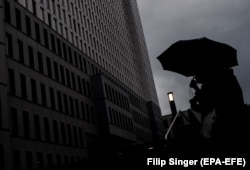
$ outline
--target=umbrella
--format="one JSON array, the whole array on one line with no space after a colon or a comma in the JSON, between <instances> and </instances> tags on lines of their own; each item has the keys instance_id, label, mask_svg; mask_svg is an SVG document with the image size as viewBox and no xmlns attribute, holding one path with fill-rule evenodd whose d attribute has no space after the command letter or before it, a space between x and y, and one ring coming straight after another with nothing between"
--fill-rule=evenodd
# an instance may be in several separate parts
<instances>
[{"instance_id":1,"label":"umbrella","mask_svg":"<svg viewBox=\"0 0 250 170\"><path fill-rule=\"evenodd\" d=\"M236 50L232 47L226 44L214 41L205 37L203 38L194 39L188 40L180 40L173 44L158 57L157 58L162 65L164 70L169 70L181 74L185 76L192 76L198 73L203 72L210 72L210 71L227 69L234 66L238 65Z\"/></svg>"}]
</instances>

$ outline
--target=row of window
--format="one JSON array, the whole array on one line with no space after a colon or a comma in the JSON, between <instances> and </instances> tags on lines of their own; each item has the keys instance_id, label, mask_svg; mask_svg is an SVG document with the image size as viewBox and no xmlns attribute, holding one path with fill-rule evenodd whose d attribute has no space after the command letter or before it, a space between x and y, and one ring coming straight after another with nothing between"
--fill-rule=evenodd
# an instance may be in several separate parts
<instances>
[{"instance_id":1,"label":"row of window","mask_svg":"<svg viewBox=\"0 0 250 170\"><path fill-rule=\"evenodd\" d=\"M146 131L136 127L133 129L135 129L135 133L136 135L138 140L145 142L147 141L148 142L152 142L152 134Z\"/></svg>"},{"instance_id":2,"label":"row of window","mask_svg":"<svg viewBox=\"0 0 250 170\"><path fill-rule=\"evenodd\" d=\"M14 170L31 170L36 169L51 168L60 167L64 165L71 165L76 164L83 161L84 158L80 156L72 155L57 154L40 152L26 151L17 150L13 150L13 152Z\"/></svg>"},{"instance_id":3,"label":"row of window","mask_svg":"<svg viewBox=\"0 0 250 170\"><path fill-rule=\"evenodd\" d=\"M146 109L144 108L145 106L143 108L143 101L142 101L137 97L133 94L131 93L129 93L129 99L131 104L141 110Z\"/></svg>"},{"instance_id":4,"label":"row of window","mask_svg":"<svg viewBox=\"0 0 250 170\"><path fill-rule=\"evenodd\" d=\"M131 111L132 111L133 120L139 124L147 128L151 129L151 127L149 119L144 116L136 111L132 109Z\"/></svg>"},{"instance_id":5,"label":"row of window","mask_svg":"<svg viewBox=\"0 0 250 170\"><path fill-rule=\"evenodd\" d=\"M101 45L98 40L102 40L103 43L108 45L108 49L112 49L112 54L116 53L119 49L114 49L120 44L112 45L112 43L116 42L116 36L121 35L117 33L115 37L114 32L117 32L117 24L113 24L115 23L111 21L117 21L117 19L111 16L102 18L104 16L110 13L103 13L99 15L99 10L97 10L98 6L93 5L93 8L87 7L87 3L84 5L83 3L76 5L78 3L74 2L68 3L68 12L64 9L64 5L59 4L61 3L56 4L53 1L52 4L53 8L51 13L50 3L47 3L47 7L48 11L44 8L44 4L40 6L41 12L40 16L37 16L41 19L53 29L57 31L61 34L66 38L70 37L69 39L72 43L71 39L73 35L70 36L64 35L62 29L63 25L66 25L65 30L69 25L69 28L73 30L72 34L76 33L85 40L87 40L87 44L91 44L94 49L99 49L96 51L100 51ZM107 38L111 38L111 40L107 41ZM107 8L113 9L111 6ZM88 33L88 29L92 34ZM95 37L99 37L97 41ZM47 18L44 17L47 13ZM107 36L103 35L105 32ZM120 7L119 5L114 8ZM116 2L112 2L113 5ZM103 3L102 5L107 4ZM59 26L59 29L56 27ZM57 5L57 9L55 8ZM94 12L92 12L95 11L95 15ZM83 29L86 28L86 30ZM90 39L87 38L90 37ZM121 13L116 13L119 14Z\"/></svg>"},{"instance_id":6,"label":"row of window","mask_svg":"<svg viewBox=\"0 0 250 170\"><path fill-rule=\"evenodd\" d=\"M64 58L65 60L78 68L84 72L86 72L86 59L79 54L75 51L71 50L71 47L67 46L64 42L62 42L51 33L49 34L46 28L43 28L42 32L41 31L40 29L41 29L40 25L36 22L34 23L35 29L35 36L32 38L35 38L36 42L41 43L42 39L43 41L43 45L47 48L48 48L60 57ZM26 33L28 36L32 36L32 28L33 28L30 17L29 18L26 14L25 18L26 28ZM23 26L22 25L21 14L20 10L16 8L15 10L16 14L16 28L21 31ZM6 35L8 36L6 37L10 39L7 44L8 45L10 50L12 46L11 36ZM8 16L6 20L10 20L10 16ZM12 52L9 52L9 56L11 57ZM9 4L6 0L7 5L6 5L8 8ZM44 33L42 35L44 36L41 36L41 33ZM8 11L9 15L11 14Z\"/></svg>"},{"instance_id":7,"label":"row of window","mask_svg":"<svg viewBox=\"0 0 250 170\"><path fill-rule=\"evenodd\" d=\"M33 139L38 140L60 144L76 147L82 148L84 147L83 138L83 132L81 127L77 127L73 125L67 124L63 122L60 122L56 120L50 120L50 119L46 117L42 117L36 114L32 114L26 111L18 111L16 108L12 107L11 110L11 116L12 134L13 136L22 137L29 139Z\"/></svg>"},{"instance_id":8,"label":"row of window","mask_svg":"<svg viewBox=\"0 0 250 170\"><path fill-rule=\"evenodd\" d=\"M45 47L50 48L53 52L57 54L61 57L62 53L67 49L63 48L64 51L62 51L61 43L59 39L58 38L56 43L55 41L56 41L54 34L50 34L50 40L49 42L49 37L47 29L43 28L43 36L44 40L43 45L45 45ZM82 40L81 39L78 43L78 36L75 36L77 44L74 45L77 45L75 46L80 48L80 50L84 49L85 50L83 51L91 56L96 56L95 51L90 49L90 46L86 45L88 44L93 44L94 47L97 48L97 41L86 30L86 36L87 44L82 42ZM22 16L20 10L17 8L15 8L16 20L16 28L21 31L22 31L23 26L24 27L22 23L26 23L26 33L28 36L32 36L32 24L30 18L26 14L25 18L25 22L22 22ZM42 43L41 33L40 29L40 25L36 22L34 23L35 27L35 36L32 38L35 38L37 42ZM11 22L10 12L9 6L9 2L5 0L6 10L5 8L6 15L6 19L5 17L6 22L12 23ZM105 64L104 59L100 60L100 57L96 57L99 58L94 61L100 61L97 63L101 64L102 61L103 67ZM64 54L64 59L68 61L69 62L71 62L70 57L71 53L69 56L69 60L67 57L65 53ZM62 46L66 45L64 44L64 42ZM85 34L85 32L82 33ZM57 48L56 46L57 43Z\"/></svg>"},{"instance_id":9,"label":"row of window","mask_svg":"<svg viewBox=\"0 0 250 170\"><path fill-rule=\"evenodd\" d=\"M130 111L129 101L127 97L126 97L110 86L105 83L105 91L107 99L111 101L121 107L125 109L126 110Z\"/></svg>"},{"instance_id":10,"label":"row of window","mask_svg":"<svg viewBox=\"0 0 250 170\"><path fill-rule=\"evenodd\" d=\"M61 90L56 90L52 87L48 87L46 84L42 83L39 84L37 81L31 78L30 80L30 84L27 84L28 80L24 74L20 74L20 79L16 78L14 70L10 69L8 69L9 75L9 92L11 95L18 96L26 100L29 100L35 103L40 104L45 107L48 107L53 110L58 111L85 121L87 121L91 123L95 123L95 119L93 106L83 102L78 99L66 94L67 93L62 93ZM19 80L17 83L21 88L20 94L17 94L16 89L16 81ZM30 94L30 96L27 95ZM39 98L40 100L37 99Z\"/></svg>"},{"instance_id":11,"label":"row of window","mask_svg":"<svg viewBox=\"0 0 250 170\"><path fill-rule=\"evenodd\" d=\"M76 91L81 93L86 96L91 97L90 87L89 82L77 75L76 76L74 72L70 72L69 69L64 67L65 66L57 63L59 62L53 61L48 57L45 58L41 52L40 51L34 52L34 51L33 47L28 45L27 48L28 49L24 48L24 44L21 40L17 39L18 53L18 58L19 62L28 66L32 69L39 71L42 74L46 75L51 78L58 82L59 82L66 86L75 90ZM15 58L13 55L13 51L12 38L11 34L7 33L6 32L7 56ZM75 60L77 64L79 60L78 60L77 55L76 54ZM83 60L84 62L84 68L86 68L86 62L87 61ZM83 65L79 64L81 68ZM80 56L79 54L79 58L81 60ZM25 54L28 53L27 55Z\"/></svg>"},{"instance_id":12,"label":"row of window","mask_svg":"<svg viewBox=\"0 0 250 170\"><path fill-rule=\"evenodd\" d=\"M123 71L118 69L120 64L115 56L121 56L122 54L121 52L117 53L119 50L116 48L120 43L117 45L112 45L112 42L115 42L115 40L108 40L106 43L108 48L107 49L100 43L99 42L95 37L82 27L82 34L79 23L78 24L78 29L79 35L75 35L74 40L74 45L87 54L94 60L99 64L101 65L110 72L125 82L129 82L124 80L128 78L121 73L125 71ZM16 26L20 31L22 28L22 19L20 10L16 8L15 12L16 12ZM50 49L56 53L60 56L60 51L59 45L60 47L60 40L57 49L59 50L56 52L56 48L54 35L51 34L51 45ZM26 31L29 36L31 36L33 26L32 28L31 26L32 24L29 17L25 16L26 27ZM34 38L38 41L37 42L41 43L42 39L40 36L40 28L39 24L35 22L35 34ZM49 48L48 35L47 30L43 28L44 45ZM68 35L68 31L67 26L65 26L65 31L66 38L64 35L64 37L72 42L73 32L72 32ZM48 23L50 27L52 21L57 20L57 17L51 19L51 15L49 13L48 16ZM60 22L59 27L60 29L57 30L57 25L58 24L54 23L55 26L54 26L57 31L62 34L63 30L62 29L62 25ZM112 34L107 36L99 35L100 39L104 37L107 39L107 37L114 37L114 35ZM83 33L83 38L88 43L83 43L83 41L78 39L80 35L80 38ZM108 59L109 63L97 53L96 51L100 52L102 56L106 56L106 60ZM75 30L74 32L77 32L76 25L74 21L73 23ZM88 26L90 24L87 24L89 31L93 26ZM111 53L108 49L113 49ZM97 30L99 34L99 29L97 29ZM72 38L69 39L68 36ZM8 1L5 2L8 4ZM10 20L10 17L6 17L9 18ZM95 29L93 30L96 30L96 26ZM71 21L71 19L68 20ZM5 5L8 6L10 5ZM73 24L68 24L71 25ZM124 72L127 73L129 72ZM104 39L103 42L104 43Z\"/></svg>"},{"instance_id":13,"label":"row of window","mask_svg":"<svg viewBox=\"0 0 250 170\"><path fill-rule=\"evenodd\" d=\"M114 109L109 107L108 109L109 121L111 124L126 130L132 132L134 132L133 123L132 119L127 116L126 116L122 113Z\"/></svg>"}]
</instances>

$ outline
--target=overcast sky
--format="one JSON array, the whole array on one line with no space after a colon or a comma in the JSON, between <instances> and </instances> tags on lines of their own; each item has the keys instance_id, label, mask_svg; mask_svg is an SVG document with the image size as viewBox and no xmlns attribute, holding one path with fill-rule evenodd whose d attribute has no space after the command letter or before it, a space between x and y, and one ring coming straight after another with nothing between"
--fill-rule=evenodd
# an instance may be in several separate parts
<instances>
[{"instance_id":1,"label":"overcast sky","mask_svg":"<svg viewBox=\"0 0 250 170\"><path fill-rule=\"evenodd\" d=\"M171 91L174 93L177 110L186 110L189 106L189 100L191 97L189 89L190 78L185 77L176 73L163 70L161 65L156 58L159 55L167 48L176 41L181 40L205 37L228 44L237 49L237 51L239 66L234 67L235 72L244 94L245 103L250 104L250 77L249 73L250 61L250 0L137 0L138 5L143 27L153 73L160 105L163 115L171 113L166 94Z\"/></svg>"}]
</instances>

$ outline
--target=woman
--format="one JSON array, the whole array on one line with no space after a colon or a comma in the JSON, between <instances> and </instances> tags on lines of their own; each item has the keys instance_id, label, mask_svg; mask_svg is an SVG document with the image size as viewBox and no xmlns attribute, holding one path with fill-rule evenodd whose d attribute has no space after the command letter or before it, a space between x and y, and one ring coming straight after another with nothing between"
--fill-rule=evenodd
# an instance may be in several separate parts
<instances>
[{"instance_id":1,"label":"woman","mask_svg":"<svg viewBox=\"0 0 250 170\"><path fill-rule=\"evenodd\" d=\"M214 148L224 150L228 149L230 144L230 148L237 147L240 136L239 129L237 129L241 123L242 111L244 107L244 103L242 91L240 86L236 78L233 73L232 69L217 71L209 72L210 73L204 72L196 75L194 79L190 82L190 87L195 89L195 96L190 100L191 108L202 113L202 123L203 137L207 137L211 141ZM198 87L197 82L202 84L201 88ZM209 134L204 134L207 133L209 132Z\"/></svg>"}]
</instances>

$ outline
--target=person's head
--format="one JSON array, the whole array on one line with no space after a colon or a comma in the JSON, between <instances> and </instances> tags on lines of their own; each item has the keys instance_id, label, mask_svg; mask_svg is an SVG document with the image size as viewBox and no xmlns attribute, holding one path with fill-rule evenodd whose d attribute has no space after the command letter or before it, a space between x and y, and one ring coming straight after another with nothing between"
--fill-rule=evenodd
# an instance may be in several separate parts
<instances>
[{"instance_id":1,"label":"person's head","mask_svg":"<svg viewBox=\"0 0 250 170\"><path fill-rule=\"evenodd\" d=\"M209 83L209 82L217 80L223 77L224 76L231 74L233 74L233 70L231 69L212 69L214 70L209 70L198 72L200 73L195 74L195 78L198 83Z\"/></svg>"},{"instance_id":2,"label":"person's head","mask_svg":"<svg viewBox=\"0 0 250 170\"><path fill-rule=\"evenodd\" d=\"M194 76L197 82L202 84L205 83L206 83L206 82L211 80L213 75L212 73L204 72L200 72L198 73Z\"/></svg>"}]
</instances>

